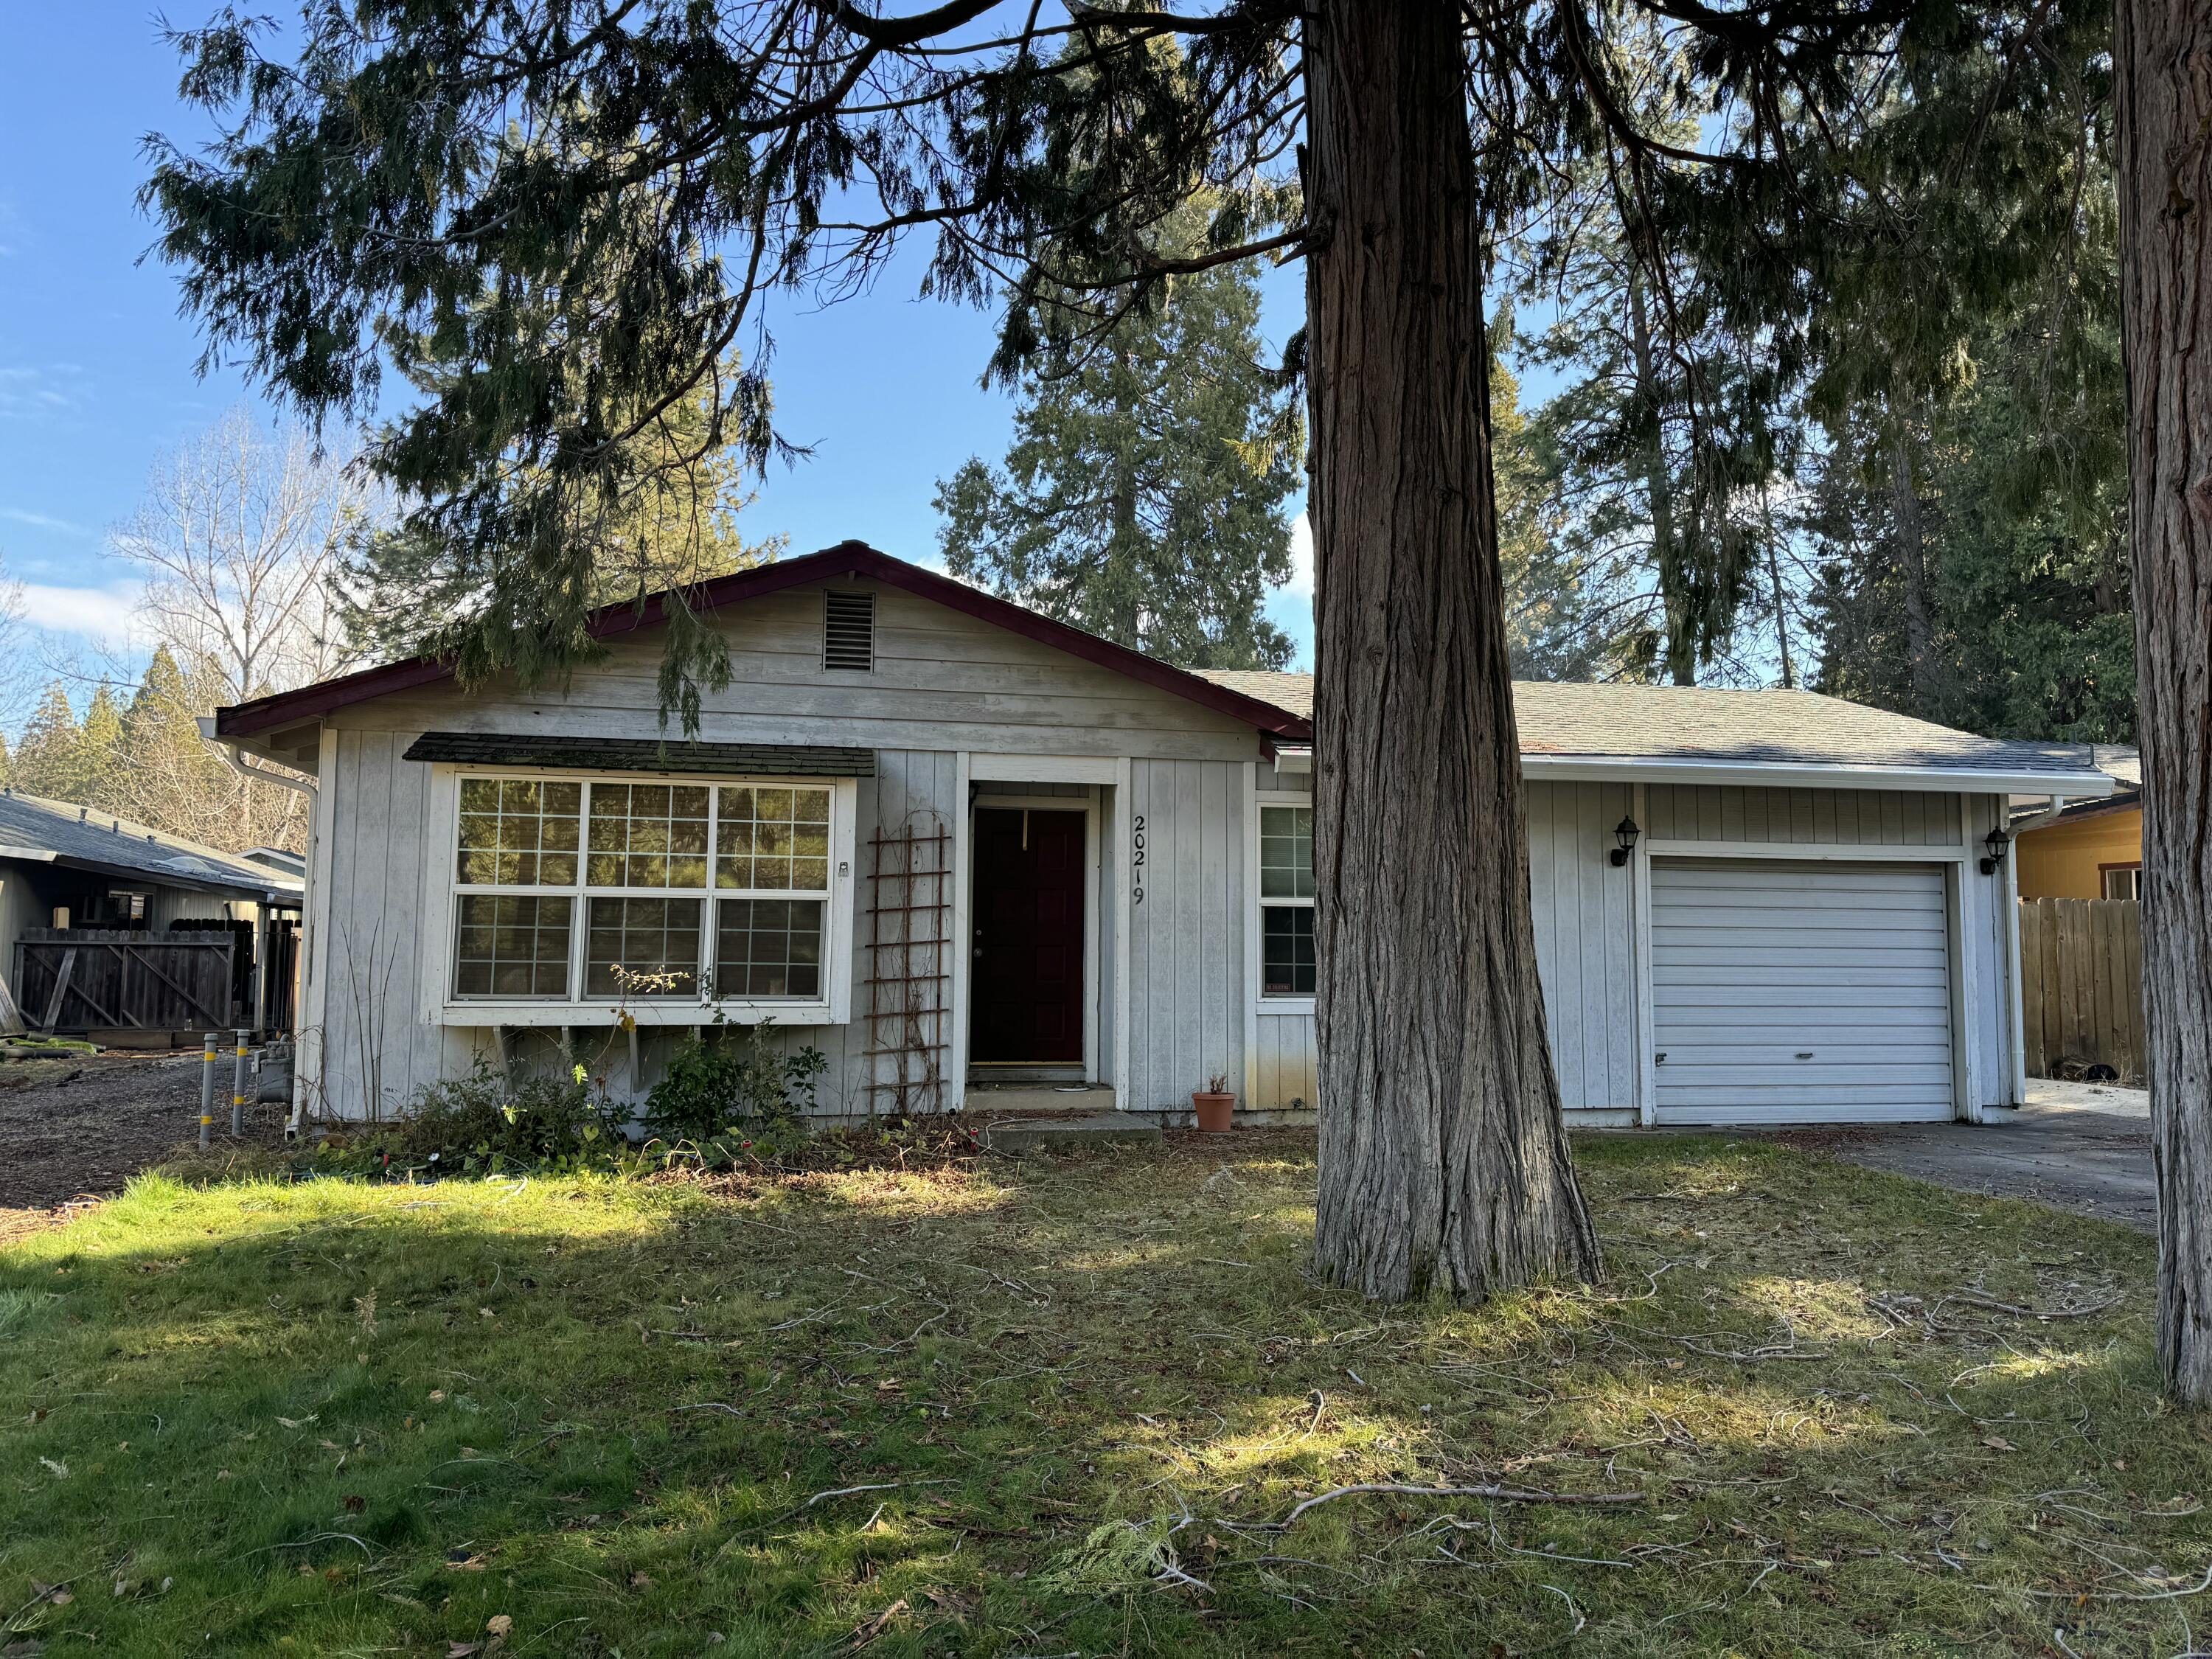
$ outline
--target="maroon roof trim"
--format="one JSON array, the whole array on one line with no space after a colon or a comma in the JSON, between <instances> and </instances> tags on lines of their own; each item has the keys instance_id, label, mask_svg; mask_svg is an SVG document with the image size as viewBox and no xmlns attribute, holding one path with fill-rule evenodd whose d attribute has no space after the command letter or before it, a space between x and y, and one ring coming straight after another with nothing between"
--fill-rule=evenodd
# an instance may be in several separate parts
<instances>
[{"instance_id":1,"label":"maroon roof trim","mask_svg":"<svg viewBox=\"0 0 2212 1659\"><path fill-rule=\"evenodd\" d=\"M848 541L818 552L736 572L702 584L693 592L696 609L710 610L830 577L847 574L884 583L1224 714L1272 736L1301 742L1311 739L1311 721L1006 600L880 552L861 542ZM216 732L222 738L243 738L267 732L292 720L324 715L364 701L451 680L454 671L449 663L415 657L216 711ZM603 641L663 623L668 614L669 593L649 595L641 606L623 603L594 612L586 625L590 636Z\"/></svg>"}]
</instances>

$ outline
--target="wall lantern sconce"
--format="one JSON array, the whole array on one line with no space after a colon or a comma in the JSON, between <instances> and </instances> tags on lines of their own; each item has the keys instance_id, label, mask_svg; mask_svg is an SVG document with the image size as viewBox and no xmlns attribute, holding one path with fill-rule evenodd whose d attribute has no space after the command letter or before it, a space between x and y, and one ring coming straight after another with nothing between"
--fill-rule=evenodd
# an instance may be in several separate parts
<instances>
[{"instance_id":1,"label":"wall lantern sconce","mask_svg":"<svg viewBox=\"0 0 2212 1659\"><path fill-rule=\"evenodd\" d=\"M1615 868L1626 866L1632 856L1640 835L1639 828L1632 817L1624 817L1614 831L1618 845L1608 854L1610 864Z\"/></svg>"},{"instance_id":2,"label":"wall lantern sconce","mask_svg":"<svg viewBox=\"0 0 2212 1659\"><path fill-rule=\"evenodd\" d=\"M2002 828L1991 830L1984 840L1985 853L1978 862L1980 872L1985 875L1995 873L2005 858L2011 839Z\"/></svg>"}]
</instances>

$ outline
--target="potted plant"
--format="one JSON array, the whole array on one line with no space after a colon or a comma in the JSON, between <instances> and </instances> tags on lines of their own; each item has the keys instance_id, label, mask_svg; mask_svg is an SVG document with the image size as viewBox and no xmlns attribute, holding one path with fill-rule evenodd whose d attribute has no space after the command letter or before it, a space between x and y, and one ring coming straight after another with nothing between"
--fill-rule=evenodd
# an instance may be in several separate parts
<instances>
[{"instance_id":1,"label":"potted plant","mask_svg":"<svg viewBox=\"0 0 2212 1659\"><path fill-rule=\"evenodd\" d=\"M1226 1075L1218 1075L1211 1079L1205 1091L1194 1092L1192 1097L1198 1129L1210 1133L1225 1133L1231 1130L1236 1096L1228 1090Z\"/></svg>"}]
</instances>

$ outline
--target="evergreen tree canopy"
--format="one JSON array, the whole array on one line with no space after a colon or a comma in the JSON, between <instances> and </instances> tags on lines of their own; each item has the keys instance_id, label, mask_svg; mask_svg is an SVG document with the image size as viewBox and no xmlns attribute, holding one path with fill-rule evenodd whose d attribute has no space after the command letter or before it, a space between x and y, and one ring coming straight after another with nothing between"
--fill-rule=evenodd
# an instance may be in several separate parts
<instances>
[{"instance_id":1,"label":"evergreen tree canopy","mask_svg":"<svg viewBox=\"0 0 2212 1659\"><path fill-rule=\"evenodd\" d=\"M1303 434L1291 385L1259 363L1258 286L1249 270L1222 267L1171 280L1159 307L1127 315L1082 353L1019 369L1015 436L1001 470L973 458L938 488L941 546L952 572L1066 622L1183 666L1279 669L1289 662L1293 642L1260 614L1267 590L1288 580L1290 532L1285 504L1302 483Z\"/></svg>"},{"instance_id":2,"label":"evergreen tree canopy","mask_svg":"<svg viewBox=\"0 0 2212 1659\"><path fill-rule=\"evenodd\" d=\"M58 680L50 684L33 708L25 726L10 777L11 786L26 793L61 800L82 803L86 778L77 715L62 684Z\"/></svg>"}]
</instances>

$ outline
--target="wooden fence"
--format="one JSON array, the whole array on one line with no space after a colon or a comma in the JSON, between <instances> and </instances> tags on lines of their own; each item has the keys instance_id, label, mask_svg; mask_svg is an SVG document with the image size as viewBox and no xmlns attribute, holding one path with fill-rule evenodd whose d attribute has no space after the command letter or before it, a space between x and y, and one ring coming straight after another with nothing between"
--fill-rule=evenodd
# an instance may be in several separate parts
<instances>
[{"instance_id":1,"label":"wooden fence","mask_svg":"<svg viewBox=\"0 0 2212 1659\"><path fill-rule=\"evenodd\" d=\"M2105 1065L2126 1081L2139 1084L2144 1071L2141 902L2046 898L2021 900L2020 906L2022 1001L2027 1072L2032 1076L2055 1077L2063 1066Z\"/></svg>"},{"instance_id":2,"label":"wooden fence","mask_svg":"<svg viewBox=\"0 0 2212 1659\"><path fill-rule=\"evenodd\" d=\"M198 1030L226 1029L239 1024L240 1011L234 989L236 941L232 933L158 933L112 929L29 929L21 938L16 988L24 1021L44 1030L83 1030L100 1029Z\"/></svg>"}]
</instances>

